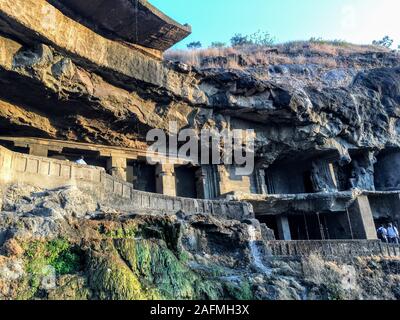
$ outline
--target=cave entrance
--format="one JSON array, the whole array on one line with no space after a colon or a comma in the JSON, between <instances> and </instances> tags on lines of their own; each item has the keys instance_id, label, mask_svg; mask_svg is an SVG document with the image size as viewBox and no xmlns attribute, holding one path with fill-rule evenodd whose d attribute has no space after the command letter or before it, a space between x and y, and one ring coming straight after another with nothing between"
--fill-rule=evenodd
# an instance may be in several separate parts
<instances>
[{"instance_id":1,"label":"cave entrance","mask_svg":"<svg viewBox=\"0 0 400 320\"><path fill-rule=\"evenodd\" d=\"M314 190L311 178L311 162L300 162L298 163L287 163L283 164L273 165L265 171L265 181L267 188L269 194L294 194L313 193Z\"/></svg>"},{"instance_id":2,"label":"cave entrance","mask_svg":"<svg viewBox=\"0 0 400 320\"><path fill-rule=\"evenodd\" d=\"M294 215L288 217L290 231L292 240L322 240L324 237L324 231L323 233L324 228L318 220L316 215Z\"/></svg>"},{"instance_id":3,"label":"cave entrance","mask_svg":"<svg viewBox=\"0 0 400 320\"><path fill-rule=\"evenodd\" d=\"M377 229L380 225L385 224L392 223L398 227L400 224L400 194L389 194L385 195L381 194L377 194L375 195L371 195L368 197L371 209L375 223Z\"/></svg>"},{"instance_id":4,"label":"cave entrance","mask_svg":"<svg viewBox=\"0 0 400 320\"><path fill-rule=\"evenodd\" d=\"M127 162L127 182L132 184L135 190L147 192L156 193L156 166L148 164L145 161L129 160Z\"/></svg>"},{"instance_id":5,"label":"cave entrance","mask_svg":"<svg viewBox=\"0 0 400 320\"><path fill-rule=\"evenodd\" d=\"M299 194L306 193L305 178L306 173L297 171L295 167L289 166L276 166L266 169L265 181L267 188L269 194Z\"/></svg>"},{"instance_id":6,"label":"cave entrance","mask_svg":"<svg viewBox=\"0 0 400 320\"><path fill-rule=\"evenodd\" d=\"M289 217L289 222L293 240L337 240L352 239L352 233L346 212L336 212L334 213L304 214L304 215L293 216Z\"/></svg>"},{"instance_id":7,"label":"cave entrance","mask_svg":"<svg viewBox=\"0 0 400 320\"><path fill-rule=\"evenodd\" d=\"M308 170L304 172L303 177L303 182L305 193L312 193L314 192L314 188L313 183L311 177L312 174L310 170Z\"/></svg>"},{"instance_id":8,"label":"cave entrance","mask_svg":"<svg viewBox=\"0 0 400 320\"><path fill-rule=\"evenodd\" d=\"M307 158L305 159L300 156L296 161L288 159L282 161L278 161L265 170L265 182L269 194L306 194L320 192L333 191L337 191L337 178L335 173L336 163L335 157L332 155L325 155L325 154L320 157Z\"/></svg>"},{"instance_id":9,"label":"cave entrance","mask_svg":"<svg viewBox=\"0 0 400 320\"><path fill-rule=\"evenodd\" d=\"M400 150L396 149L388 149L378 155L376 163L374 167L374 177L376 189L380 191L391 191L400 190L400 176L398 172L400 168Z\"/></svg>"},{"instance_id":10,"label":"cave entrance","mask_svg":"<svg viewBox=\"0 0 400 320\"><path fill-rule=\"evenodd\" d=\"M352 164L346 164L348 165L338 166L336 168L336 174L338 185L338 190L341 191L345 191L350 190L352 186L351 185L350 181L352 173Z\"/></svg>"},{"instance_id":11,"label":"cave entrance","mask_svg":"<svg viewBox=\"0 0 400 320\"><path fill-rule=\"evenodd\" d=\"M190 166L175 166L175 175L176 189L176 193L178 197L193 198L197 198L198 196L196 181L196 173L198 169L194 167Z\"/></svg>"},{"instance_id":12,"label":"cave entrance","mask_svg":"<svg viewBox=\"0 0 400 320\"><path fill-rule=\"evenodd\" d=\"M270 215L256 217L260 220L259 221L266 224L269 228L273 230L277 240L292 240L296 241L313 240L341 240L352 239L352 230L349 223L348 217L346 212L336 212L334 213L329 213L309 214L311 213L301 214L283 215L284 219L282 219L282 215L274 216Z\"/></svg>"}]
</instances>

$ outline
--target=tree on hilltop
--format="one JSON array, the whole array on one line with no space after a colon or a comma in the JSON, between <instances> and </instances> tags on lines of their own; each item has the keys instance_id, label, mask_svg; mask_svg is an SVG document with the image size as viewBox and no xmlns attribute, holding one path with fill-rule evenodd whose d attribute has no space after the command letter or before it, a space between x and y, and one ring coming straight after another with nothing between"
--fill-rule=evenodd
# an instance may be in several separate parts
<instances>
[{"instance_id":1,"label":"tree on hilltop","mask_svg":"<svg viewBox=\"0 0 400 320\"><path fill-rule=\"evenodd\" d=\"M212 42L210 46L212 48L222 48L226 47L226 43L222 42Z\"/></svg>"},{"instance_id":2,"label":"tree on hilltop","mask_svg":"<svg viewBox=\"0 0 400 320\"><path fill-rule=\"evenodd\" d=\"M250 46L252 45L257 46L261 46L265 47L272 46L275 42L275 38L274 38L267 32L263 32L259 30L259 31L249 35L243 35L239 33L235 34L231 39L231 43L232 47L246 46Z\"/></svg>"},{"instance_id":3,"label":"tree on hilltop","mask_svg":"<svg viewBox=\"0 0 400 320\"><path fill-rule=\"evenodd\" d=\"M251 40L250 40L248 36L245 36L239 33L237 33L230 39L232 47L237 47L242 46L249 45L253 44Z\"/></svg>"},{"instance_id":4,"label":"tree on hilltop","mask_svg":"<svg viewBox=\"0 0 400 320\"><path fill-rule=\"evenodd\" d=\"M195 41L197 42L192 42L188 44L187 43L187 48L190 49L198 49L202 48L202 43L199 41Z\"/></svg>"},{"instance_id":5,"label":"tree on hilltop","mask_svg":"<svg viewBox=\"0 0 400 320\"><path fill-rule=\"evenodd\" d=\"M390 48L393 44L394 40L389 37L390 36L386 36L380 40L374 40L372 44L376 46L382 46L380 47Z\"/></svg>"}]
</instances>

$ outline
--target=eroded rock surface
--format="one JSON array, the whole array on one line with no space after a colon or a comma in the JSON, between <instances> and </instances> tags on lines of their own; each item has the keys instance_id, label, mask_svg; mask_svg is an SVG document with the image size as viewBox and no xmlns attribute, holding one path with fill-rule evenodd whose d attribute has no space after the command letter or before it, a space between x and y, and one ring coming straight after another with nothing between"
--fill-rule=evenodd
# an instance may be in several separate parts
<instances>
[{"instance_id":1,"label":"eroded rock surface","mask_svg":"<svg viewBox=\"0 0 400 320\"><path fill-rule=\"evenodd\" d=\"M158 87L161 91L154 90L149 79L144 83L136 83L133 87L113 81L98 68L93 69L68 52L45 44L40 40L25 44L24 38L17 41L2 37L0 41L0 64L1 80L0 100L3 106L0 117L6 134L48 137L137 148L140 140L144 146L146 133L152 128L160 128L168 131L169 121L177 121L179 128L192 128L196 130L206 127L229 128L250 128L256 130L256 148L259 156L263 157L265 166L279 159L304 151L335 150L344 155L348 149L368 148L378 151L388 147L399 146L398 132L399 122L399 69L396 65L397 58L391 54L381 54L374 59L368 56L358 60L359 66L353 69L335 69L311 72L310 66L275 66L274 73L285 76L274 76L264 79L250 68L242 70L207 69L200 71L181 64L169 64L170 74L183 79L188 83L175 85L190 95L191 83L196 83L197 90L204 98L200 104L175 94L173 89ZM158 79L160 74L156 70L151 74ZM303 81L307 74L314 82ZM23 95L18 90L22 85L26 89ZM167 80L168 84L175 86L174 81ZM127 60L118 53L120 61Z\"/></svg>"},{"instance_id":2,"label":"eroded rock surface","mask_svg":"<svg viewBox=\"0 0 400 320\"><path fill-rule=\"evenodd\" d=\"M2 1L0 8L0 30L5 36L0 37L0 66L1 78L0 101L3 106L0 117L5 134L48 137L129 147L144 145L146 133L152 128L168 129L169 121L176 121L179 127L199 130L204 127L231 128L250 128L256 130L256 149L266 167L274 161L303 151L336 150L344 156L348 149L367 148L379 151L386 147L399 146L399 56L395 53L381 51L373 52L360 52L336 58L335 65L309 64L281 64L271 65L243 63L243 70L223 69L198 69L179 63L161 62L150 58L120 42L105 38L68 17L45 1L21 1ZM326 58L315 54L316 61ZM25 88L24 95L19 92L21 86Z\"/></svg>"}]
</instances>

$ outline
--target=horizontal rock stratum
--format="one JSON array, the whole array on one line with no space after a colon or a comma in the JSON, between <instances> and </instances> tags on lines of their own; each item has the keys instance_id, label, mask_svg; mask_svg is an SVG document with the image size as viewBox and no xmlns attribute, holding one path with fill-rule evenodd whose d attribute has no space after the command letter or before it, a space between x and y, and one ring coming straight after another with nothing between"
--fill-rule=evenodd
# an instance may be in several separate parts
<instances>
[{"instance_id":1,"label":"horizontal rock stratum","mask_svg":"<svg viewBox=\"0 0 400 320\"><path fill-rule=\"evenodd\" d=\"M134 1L128 0L93 0L89 1L73 0L50 0L49 2L61 10L75 17L85 24L92 27L96 30L104 33L108 36L144 46L144 47L164 51L183 39L191 33L191 27L187 25L182 25L167 16L153 6L146 0L138 0Z\"/></svg>"},{"instance_id":2,"label":"horizontal rock stratum","mask_svg":"<svg viewBox=\"0 0 400 320\"><path fill-rule=\"evenodd\" d=\"M35 89L26 92L21 99L20 103L26 103L50 117L65 117L65 111L69 110L70 120L74 119L75 125L83 127L85 123L77 121L79 116L83 119L84 115L97 114L97 121L101 121L103 117L105 121L114 122L120 126L141 126L144 132L152 128L159 128L168 129L168 120L175 121L182 127L189 125L188 117L195 110L186 104L178 101L166 103L164 115L160 115L155 112L157 100L141 98L139 94L135 93L108 83L96 74L76 65L71 59L61 55L51 48L45 45L39 45L32 49L28 48L17 42L0 36L0 48L2 48L0 56L0 82L8 96L20 96L15 91L22 87L30 87ZM117 139L118 133L113 132L112 127L105 124L103 134L105 139ZM63 127L61 119L53 124L58 128L56 136L68 138L68 134ZM120 134L121 142L128 146L133 144ZM42 122L36 124L32 122L30 126L33 133L36 125L42 126ZM42 131L44 135L54 136L55 133L52 128L51 132ZM58 105L57 110L50 106ZM14 97L14 103L18 103ZM134 140L134 134L130 137ZM86 138L90 139L90 135Z\"/></svg>"},{"instance_id":3,"label":"horizontal rock stratum","mask_svg":"<svg viewBox=\"0 0 400 320\"><path fill-rule=\"evenodd\" d=\"M190 127L196 129L213 126L236 128L254 128L257 133L256 146L259 153L266 155L264 164L268 165L280 157L287 156L300 150L336 149L345 156L348 149L361 147L381 149L388 144L399 145L396 129L399 119L394 107L397 103L396 89L390 92L379 89L383 86L398 88L398 71L394 67L398 61L395 57L380 52L385 69L370 71L376 64L359 53L359 70L353 70L355 82L339 87L319 87L313 84L302 84L302 74L297 66L285 66L287 83L261 78L250 69L238 70L221 70L213 69L197 72L188 67L173 65L155 60L120 42L107 39L68 17L45 1L18 0L14 1L5 0L0 3L0 31L18 41L2 38L1 45L2 69L7 70L8 88L12 87L9 80L16 78L27 87L37 87L28 94L25 100L20 97L14 101L10 101L11 90L4 90L3 98L19 106L29 107L29 112L38 112L55 119L53 126L58 128L56 137L91 142L108 143L113 145L132 146L137 139L143 139L148 128L167 128L170 120L178 121L180 127ZM64 115L63 106L71 111L69 124L56 116L58 111ZM98 114L95 120L85 114L94 110ZM60 101L59 111L47 106ZM51 134L44 132L38 133L45 137L54 136L54 129ZM115 125L106 124L112 118ZM311 66L304 66L305 70L312 70ZM89 107L82 108L82 103Z\"/></svg>"},{"instance_id":4,"label":"horizontal rock stratum","mask_svg":"<svg viewBox=\"0 0 400 320\"><path fill-rule=\"evenodd\" d=\"M38 41L49 44L69 55L72 59L85 66L102 74L110 81L131 89L137 87L137 82L154 87L196 104L205 104L206 100L204 93L198 89L195 78L191 76L181 74L166 66L161 62L150 58L124 44L106 39L64 15L45 0L5 0L0 3L1 30L6 33L19 38L26 43L32 44Z\"/></svg>"}]
</instances>

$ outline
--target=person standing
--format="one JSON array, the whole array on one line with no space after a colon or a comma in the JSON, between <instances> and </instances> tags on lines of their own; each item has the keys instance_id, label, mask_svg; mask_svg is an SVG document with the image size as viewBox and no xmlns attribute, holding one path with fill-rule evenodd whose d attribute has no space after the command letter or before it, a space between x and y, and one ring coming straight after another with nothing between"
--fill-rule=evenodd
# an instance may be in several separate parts
<instances>
[{"instance_id":1,"label":"person standing","mask_svg":"<svg viewBox=\"0 0 400 320\"><path fill-rule=\"evenodd\" d=\"M74 162L81 165L87 165L87 163L84 159L84 156L82 156L76 161Z\"/></svg>"},{"instance_id":2,"label":"person standing","mask_svg":"<svg viewBox=\"0 0 400 320\"><path fill-rule=\"evenodd\" d=\"M399 232L397 228L392 224L394 223L389 223L387 230L387 235L389 242L390 243L399 244Z\"/></svg>"},{"instance_id":3,"label":"person standing","mask_svg":"<svg viewBox=\"0 0 400 320\"><path fill-rule=\"evenodd\" d=\"M387 230L384 225L382 225L378 228L377 233L378 237L382 242L387 243L388 243L388 234Z\"/></svg>"}]
</instances>

